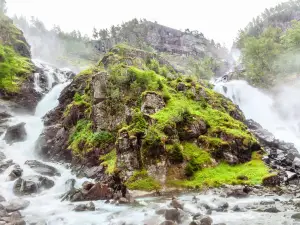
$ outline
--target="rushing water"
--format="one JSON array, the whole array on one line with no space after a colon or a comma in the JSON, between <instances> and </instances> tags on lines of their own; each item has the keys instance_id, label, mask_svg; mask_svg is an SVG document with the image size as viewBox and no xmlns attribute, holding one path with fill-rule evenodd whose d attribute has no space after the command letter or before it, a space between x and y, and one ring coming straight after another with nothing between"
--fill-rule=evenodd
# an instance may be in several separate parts
<instances>
[{"instance_id":1,"label":"rushing water","mask_svg":"<svg viewBox=\"0 0 300 225\"><path fill-rule=\"evenodd\" d=\"M216 84L215 90L229 98L236 104L238 105L245 115L247 119L252 119L261 124L264 128L268 130L275 135L276 138L280 139L285 141L294 143L297 148L300 149L300 136L299 127L294 119L295 118L287 118L283 119L280 115L276 108L274 103L276 99L270 95L264 93L258 89L251 86L246 81L238 80L235 80L224 83L221 82ZM294 95L290 94L290 95L286 97L285 101L280 102L279 106L284 104L284 102L289 102L289 98L298 98ZM294 111L290 108L286 108L286 112L290 114Z\"/></svg>"},{"instance_id":2,"label":"rushing water","mask_svg":"<svg viewBox=\"0 0 300 225\"><path fill-rule=\"evenodd\" d=\"M55 182L55 186L36 195L23 197L30 201L30 206L21 212L28 223L44 221L46 225L95 225L93 224L116 225L130 224L139 225L143 224L152 225L157 225L164 221L164 217L155 214L155 210L168 207L171 199L157 198L149 198L139 199L140 206L118 206L110 204L106 204L102 201L95 201L96 211L92 212L73 212L74 203L60 201L60 196L66 191L65 183L67 180L76 177L71 172L62 165L54 163L46 163L58 169L62 176L51 177ZM26 122L27 140L23 142L8 145L3 141L0 142L0 150L10 159L21 166L24 171L23 176L37 174L25 164L25 160L39 159L34 151L34 147L35 143L43 129L42 117L50 110L57 106L60 93L68 83L63 73L57 74L60 83L50 90L39 103L34 116L15 114L9 123L12 125L22 122ZM233 98L234 94L237 102L245 112L247 117L255 119L272 131L276 131L276 127L273 123L275 119L271 109L271 100L258 91L248 86L244 83L237 84L231 83L227 83L228 91L226 95ZM225 213L215 212L211 216L216 224L223 222L231 225L270 224L274 225L285 224L291 224L290 212L274 214L262 213L251 211L244 213L239 213L230 211ZM228 201L230 209L236 205L258 204L261 200L272 199L272 197L253 197L241 200L232 198L226 199L211 194L201 195L197 194L199 202L213 204L219 201ZM0 174L0 194L4 196L7 200L15 199L13 192L13 181L7 181L7 177L13 167ZM192 204L192 199L193 195L184 195L179 198L184 204L184 210L190 213L206 213L198 204ZM263 104L255 105L254 97L258 97L264 101ZM191 215L185 218L183 224L189 224L192 219ZM47 77L54 76L53 69L47 69ZM80 186L87 179L77 179L77 186ZM241 91L249 91L244 95ZM239 85L245 85L239 88L235 87ZM262 113L270 113L267 115Z\"/></svg>"}]
</instances>

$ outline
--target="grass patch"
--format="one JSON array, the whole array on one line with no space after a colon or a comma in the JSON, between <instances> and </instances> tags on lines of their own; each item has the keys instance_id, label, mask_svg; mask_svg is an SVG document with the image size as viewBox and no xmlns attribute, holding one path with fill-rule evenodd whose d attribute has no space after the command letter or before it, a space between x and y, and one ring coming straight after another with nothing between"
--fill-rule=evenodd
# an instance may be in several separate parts
<instances>
[{"instance_id":1,"label":"grass patch","mask_svg":"<svg viewBox=\"0 0 300 225\"><path fill-rule=\"evenodd\" d=\"M269 175L268 168L261 159L261 158L254 155L252 160L244 164L233 166L229 165L225 163L221 163L217 166L212 168L205 168L200 171L196 172L194 176L189 180L168 182L174 185L185 187L193 188L198 187L218 187L224 184L231 184L235 185L240 184L248 184L252 185L261 184L263 177ZM246 181L237 179L240 176L246 176L249 178Z\"/></svg>"},{"instance_id":2,"label":"grass patch","mask_svg":"<svg viewBox=\"0 0 300 225\"><path fill-rule=\"evenodd\" d=\"M106 167L106 173L109 174L113 174L114 170L115 170L117 158L116 149L112 150L112 151L105 155L100 157L100 160L104 162L101 163L101 165Z\"/></svg>"},{"instance_id":3,"label":"grass patch","mask_svg":"<svg viewBox=\"0 0 300 225\"><path fill-rule=\"evenodd\" d=\"M160 183L153 178L148 175L147 171L142 170L144 171L142 171L137 171L132 175L134 176L130 177L126 183L126 185L129 189L133 190L137 190L150 191L162 189Z\"/></svg>"},{"instance_id":4,"label":"grass patch","mask_svg":"<svg viewBox=\"0 0 300 225\"><path fill-rule=\"evenodd\" d=\"M18 54L14 51L12 47L4 46L0 44L0 88L1 88L8 92L18 92L19 89L21 84L32 71L33 70L33 66L31 63L29 58L23 57Z\"/></svg>"}]
</instances>

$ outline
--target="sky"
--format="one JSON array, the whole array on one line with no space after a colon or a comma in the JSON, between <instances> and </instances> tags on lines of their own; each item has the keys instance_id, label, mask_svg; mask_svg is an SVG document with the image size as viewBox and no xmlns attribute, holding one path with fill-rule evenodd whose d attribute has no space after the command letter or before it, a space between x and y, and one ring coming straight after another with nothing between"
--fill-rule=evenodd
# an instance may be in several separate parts
<instances>
[{"instance_id":1,"label":"sky","mask_svg":"<svg viewBox=\"0 0 300 225\"><path fill-rule=\"evenodd\" d=\"M65 31L79 30L85 34L91 35L94 26L98 29L105 28L125 22L134 18L144 18L151 21L156 21L161 24L177 29L185 30L187 27L191 30L198 30L204 34L207 38L213 39L220 43L230 47L239 29L244 28L253 18L268 8L273 6L285 0L183 0L151 0L147 1L139 0L45 0L6 0L8 8L8 15L23 15L29 18L32 16L37 17L44 22L48 28L58 25Z\"/></svg>"}]
</instances>

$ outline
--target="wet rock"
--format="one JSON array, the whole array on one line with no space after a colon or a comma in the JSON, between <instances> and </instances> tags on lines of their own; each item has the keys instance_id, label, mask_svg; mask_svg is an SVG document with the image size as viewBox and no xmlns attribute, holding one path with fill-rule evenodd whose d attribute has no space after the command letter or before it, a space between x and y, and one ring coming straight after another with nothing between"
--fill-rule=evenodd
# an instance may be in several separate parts
<instances>
[{"instance_id":1,"label":"wet rock","mask_svg":"<svg viewBox=\"0 0 300 225\"><path fill-rule=\"evenodd\" d=\"M6 160L8 161L4 161L0 162L0 173L4 172L5 170L14 164L12 160Z\"/></svg>"},{"instance_id":2,"label":"wet rock","mask_svg":"<svg viewBox=\"0 0 300 225\"><path fill-rule=\"evenodd\" d=\"M213 221L211 217L207 216L201 216L199 219L195 220L194 221L189 224L191 225L212 225Z\"/></svg>"},{"instance_id":3,"label":"wet rock","mask_svg":"<svg viewBox=\"0 0 300 225\"><path fill-rule=\"evenodd\" d=\"M165 221L159 224L162 225L175 225L177 224L172 221L168 220L166 221Z\"/></svg>"},{"instance_id":4,"label":"wet rock","mask_svg":"<svg viewBox=\"0 0 300 225\"><path fill-rule=\"evenodd\" d=\"M178 130L178 134L181 140L190 140L196 138L197 138L201 135L205 134L207 131L207 127L205 122L200 119L197 119L197 120L186 122L188 123L183 123L177 124Z\"/></svg>"},{"instance_id":5,"label":"wet rock","mask_svg":"<svg viewBox=\"0 0 300 225\"><path fill-rule=\"evenodd\" d=\"M262 212L273 213L277 213L281 211L278 209L274 206L274 207L261 208L257 209L258 212Z\"/></svg>"},{"instance_id":6,"label":"wet rock","mask_svg":"<svg viewBox=\"0 0 300 225\"><path fill-rule=\"evenodd\" d=\"M237 188L229 190L226 194L227 194L227 197L231 197L240 198L248 197L248 195L250 191L251 190L248 190L244 188L243 189L241 188Z\"/></svg>"},{"instance_id":7,"label":"wet rock","mask_svg":"<svg viewBox=\"0 0 300 225\"><path fill-rule=\"evenodd\" d=\"M275 201L271 200L267 201L266 199L265 201L261 201L260 204L261 205L270 205L275 204Z\"/></svg>"},{"instance_id":8,"label":"wet rock","mask_svg":"<svg viewBox=\"0 0 300 225\"><path fill-rule=\"evenodd\" d=\"M1 195L0 196L0 202L2 202L6 201L4 197Z\"/></svg>"},{"instance_id":9,"label":"wet rock","mask_svg":"<svg viewBox=\"0 0 300 225\"><path fill-rule=\"evenodd\" d=\"M181 220L181 214L179 210L177 209L167 209L165 212L165 219L168 220L176 222L180 222Z\"/></svg>"},{"instance_id":10,"label":"wet rock","mask_svg":"<svg viewBox=\"0 0 300 225\"><path fill-rule=\"evenodd\" d=\"M28 195L40 192L43 189L49 189L53 187L54 185L54 181L42 176L28 176L26 177L22 177L15 181L13 188L13 192L17 195L19 196Z\"/></svg>"},{"instance_id":11,"label":"wet rock","mask_svg":"<svg viewBox=\"0 0 300 225\"><path fill-rule=\"evenodd\" d=\"M272 187L277 186L281 185L280 184L281 179L279 175L275 174L276 175L271 175L267 177L263 178L263 182L262 182L264 186Z\"/></svg>"},{"instance_id":12,"label":"wet rock","mask_svg":"<svg viewBox=\"0 0 300 225\"><path fill-rule=\"evenodd\" d=\"M142 112L149 115L153 114L157 112L163 108L165 107L165 103L162 97L156 93L154 92L148 92L144 97L143 102L141 108L141 112Z\"/></svg>"},{"instance_id":13,"label":"wet rock","mask_svg":"<svg viewBox=\"0 0 300 225\"><path fill-rule=\"evenodd\" d=\"M300 220L300 213L296 213L292 215L291 218L295 219L296 220Z\"/></svg>"},{"instance_id":14,"label":"wet rock","mask_svg":"<svg viewBox=\"0 0 300 225\"><path fill-rule=\"evenodd\" d=\"M28 207L30 203L28 200L20 199L13 199L15 200L11 200L7 202L2 203L2 204L7 211L8 212L14 212L20 210L22 210Z\"/></svg>"},{"instance_id":15,"label":"wet rock","mask_svg":"<svg viewBox=\"0 0 300 225\"><path fill-rule=\"evenodd\" d=\"M154 212L158 215L164 215L166 210L168 209L158 209Z\"/></svg>"},{"instance_id":16,"label":"wet rock","mask_svg":"<svg viewBox=\"0 0 300 225\"><path fill-rule=\"evenodd\" d=\"M18 165L14 165L14 168L13 169L8 176L8 180L11 181L15 180L20 177L21 177L23 173L23 169L20 169L22 168Z\"/></svg>"},{"instance_id":17,"label":"wet rock","mask_svg":"<svg viewBox=\"0 0 300 225\"><path fill-rule=\"evenodd\" d=\"M27 135L25 127L25 123L19 123L19 124L12 126L8 128L6 133L4 137L4 139L8 144L12 144L16 142L21 142L26 140Z\"/></svg>"},{"instance_id":18,"label":"wet rock","mask_svg":"<svg viewBox=\"0 0 300 225\"><path fill-rule=\"evenodd\" d=\"M88 204L83 204L77 205L74 209L74 211L78 212L87 211L95 211L95 206L93 202L89 202Z\"/></svg>"},{"instance_id":19,"label":"wet rock","mask_svg":"<svg viewBox=\"0 0 300 225\"><path fill-rule=\"evenodd\" d=\"M181 83L178 83L177 87L177 91L185 91L186 89L186 85L184 83L180 82Z\"/></svg>"},{"instance_id":20,"label":"wet rock","mask_svg":"<svg viewBox=\"0 0 300 225\"><path fill-rule=\"evenodd\" d=\"M178 201L180 200L178 200L174 197L172 197L172 200L170 205L176 209L183 209L183 204Z\"/></svg>"},{"instance_id":21,"label":"wet rock","mask_svg":"<svg viewBox=\"0 0 300 225\"><path fill-rule=\"evenodd\" d=\"M25 163L25 165L27 165L36 172L42 175L51 176L60 176L60 174L57 169L53 167L43 163L36 160L27 160Z\"/></svg>"},{"instance_id":22,"label":"wet rock","mask_svg":"<svg viewBox=\"0 0 300 225\"><path fill-rule=\"evenodd\" d=\"M6 157L3 152L0 152L0 162L6 159Z\"/></svg>"}]
</instances>

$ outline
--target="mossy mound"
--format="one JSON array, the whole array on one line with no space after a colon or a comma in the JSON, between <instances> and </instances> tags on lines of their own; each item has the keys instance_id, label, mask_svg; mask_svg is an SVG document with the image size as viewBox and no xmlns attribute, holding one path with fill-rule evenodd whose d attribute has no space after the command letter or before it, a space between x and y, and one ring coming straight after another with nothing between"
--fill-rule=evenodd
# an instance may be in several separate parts
<instances>
[{"instance_id":1,"label":"mossy mound","mask_svg":"<svg viewBox=\"0 0 300 225\"><path fill-rule=\"evenodd\" d=\"M19 92L20 88L22 84L33 71L33 65L30 59L30 51L29 47L20 30L14 26L11 20L4 15L2 13L0 16L0 86L1 92L10 93L14 93Z\"/></svg>"},{"instance_id":2,"label":"mossy mound","mask_svg":"<svg viewBox=\"0 0 300 225\"><path fill-rule=\"evenodd\" d=\"M261 150L257 141L244 123L244 116L237 106L228 99L213 91L211 85L194 77L187 77L173 69L168 62L154 54L131 48L123 44L112 49L96 66L78 74L69 88L63 95L60 108L63 112L64 127L68 129L70 135L67 145L73 156L88 160L91 155L99 157L95 163L107 166L106 173L112 173L116 168L122 173L128 187L133 189L152 190L168 184L177 184L182 182L184 187L199 186L215 186L222 183L239 183L233 174L239 171L249 178L249 184L261 183L261 175L267 175L267 169L260 158L253 158L253 152Z\"/></svg>"}]
</instances>

